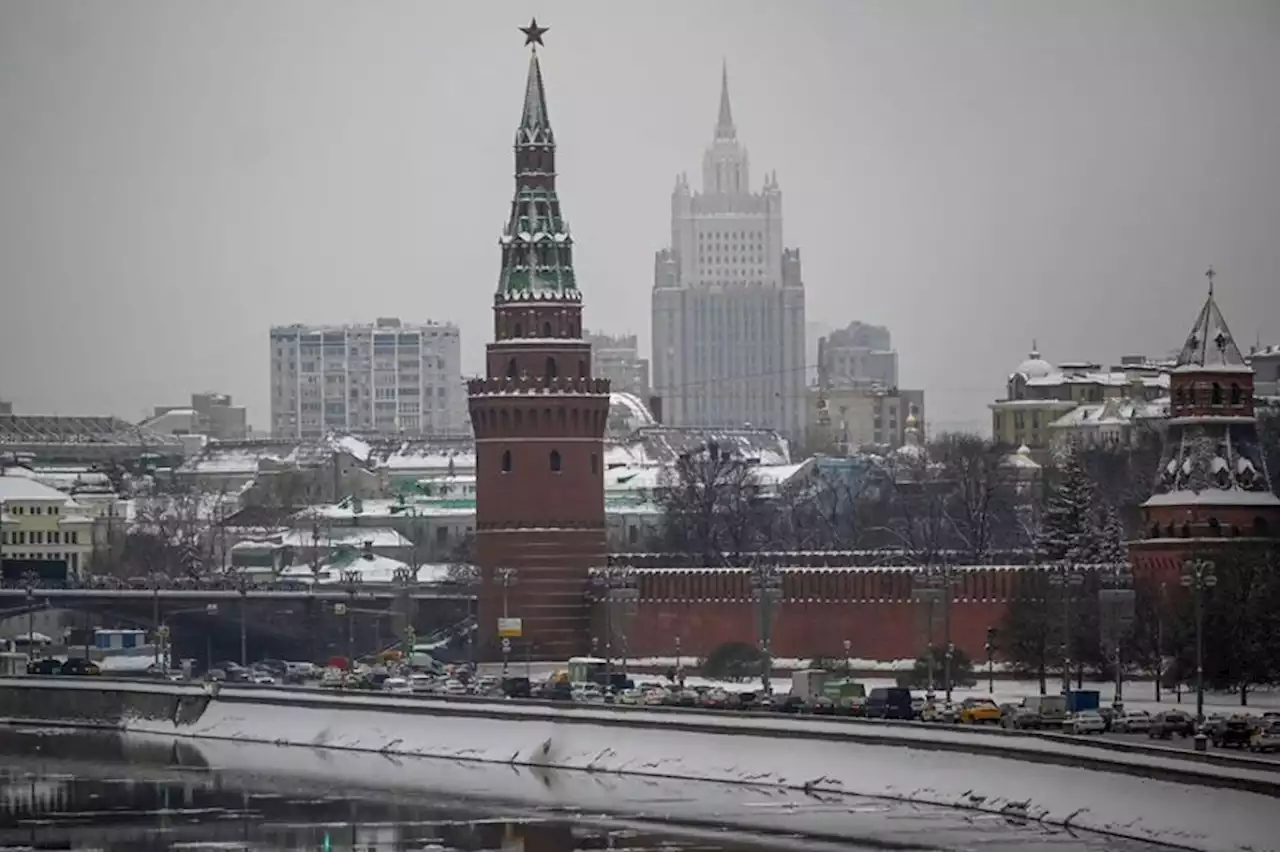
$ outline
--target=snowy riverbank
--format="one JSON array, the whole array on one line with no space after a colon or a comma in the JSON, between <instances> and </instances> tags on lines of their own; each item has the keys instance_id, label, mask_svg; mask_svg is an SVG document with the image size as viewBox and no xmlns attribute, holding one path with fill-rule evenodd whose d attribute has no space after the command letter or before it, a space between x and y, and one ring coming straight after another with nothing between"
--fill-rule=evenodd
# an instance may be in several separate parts
<instances>
[{"instance_id":1,"label":"snowy riverbank","mask_svg":"<svg viewBox=\"0 0 1280 852\"><path fill-rule=\"evenodd\" d=\"M114 686L145 700L146 712L125 715L120 721L126 732L188 739L215 751L231 744L258 743L247 749L237 747L240 763L261 761L263 770L300 763L354 780L366 771L369 784L385 780L392 764L410 773L439 771L439 762L419 762L418 757L443 759L474 770L453 772L458 795L492 793L498 778L509 778L512 796L526 796L554 775L571 803L578 787L608 789L620 778L718 782L766 788L872 796L962 808L1220 852L1279 848L1280 821L1273 797L1179 782L1172 772L1206 770L1182 759L1111 755L1106 759L1164 771L1167 780L998 757L937 750L944 740L953 748L1036 749L1045 758L1072 759L1088 750L1073 744L994 734L770 717L693 717L676 713L549 707L508 703L461 703L377 696L301 694L284 690L227 690L206 704L197 688L143 684ZM106 684L34 684L0 684L0 692L61 691L71 707ZM1251 770L1212 767L1213 772L1243 776ZM172 712L156 712L166 699Z\"/></svg>"}]
</instances>

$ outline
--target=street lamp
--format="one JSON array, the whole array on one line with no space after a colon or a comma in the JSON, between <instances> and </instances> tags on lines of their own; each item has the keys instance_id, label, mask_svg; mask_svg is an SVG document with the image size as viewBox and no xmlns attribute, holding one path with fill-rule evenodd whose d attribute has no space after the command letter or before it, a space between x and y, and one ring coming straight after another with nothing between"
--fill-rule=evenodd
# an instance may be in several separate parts
<instances>
[{"instance_id":1,"label":"street lamp","mask_svg":"<svg viewBox=\"0 0 1280 852\"><path fill-rule=\"evenodd\" d=\"M416 569L406 566L399 566L393 572L393 581L398 592L397 603L402 607L404 623L401 632L404 659L408 660L412 652L412 647L416 639L411 616L412 610L410 599L410 589L416 580Z\"/></svg>"},{"instance_id":2,"label":"street lamp","mask_svg":"<svg viewBox=\"0 0 1280 852\"><path fill-rule=\"evenodd\" d=\"M1180 584L1191 590L1195 613L1196 635L1195 660L1196 668L1197 712L1197 723L1203 723L1204 717L1203 639L1203 597L1206 590L1215 587L1217 583L1214 561L1198 559L1184 561Z\"/></svg>"},{"instance_id":3,"label":"street lamp","mask_svg":"<svg viewBox=\"0 0 1280 852\"><path fill-rule=\"evenodd\" d=\"M592 582L601 589L599 596L603 598L605 605L605 649L607 678L612 684L612 662L613 640L617 636L619 645L622 671L625 676L627 665L627 645L628 621L634 613L638 597L638 591L635 587L635 570L630 566L609 564L594 572ZM621 604L620 612L615 612L616 604Z\"/></svg>"},{"instance_id":4,"label":"street lamp","mask_svg":"<svg viewBox=\"0 0 1280 852\"><path fill-rule=\"evenodd\" d=\"M933 628L934 624L934 606L940 602L943 607L945 655L944 682L947 702L952 700L952 661L954 654L954 647L951 640L950 606L953 586L960 578L953 575L949 564L928 564L912 576L914 599L926 604L927 623L926 628L927 638L928 692L931 697L935 688L935 662Z\"/></svg>"},{"instance_id":5,"label":"street lamp","mask_svg":"<svg viewBox=\"0 0 1280 852\"><path fill-rule=\"evenodd\" d=\"M995 647L996 631L995 627L989 626L987 629L985 646L988 680L989 694L994 694L994 680L993 657Z\"/></svg>"},{"instance_id":6,"label":"street lamp","mask_svg":"<svg viewBox=\"0 0 1280 852\"><path fill-rule=\"evenodd\" d=\"M762 656L761 676L762 688L765 694L772 694L771 674L772 669L771 633L774 602L782 587L782 575L779 566L765 562L760 562L757 557L756 564L752 565L750 583L759 605L759 639Z\"/></svg>"},{"instance_id":7,"label":"street lamp","mask_svg":"<svg viewBox=\"0 0 1280 852\"><path fill-rule=\"evenodd\" d=\"M843 641L846 671L845 673L846 677L851 676L852 669L851 660L851 650L852 644L851 640L846 638Z\"/></svg>"},{"instance_id":8,"label":"street lamp","mask_svg":"<svg viewBox=\"0 0 1280 852\"><path fill-rule=\"evenodd\" d=\"M35 660L34 621L35 604L34 600L35 594L34 590L39 578L33 570L27 570L24 574L24 581L26 588L27 620L27 650L29 659Z\"/></svg>"},{"instance_id":9,"label":"street lamp","mask_svg":"<svg viewBox=\"0 0 1280 852\"><path fill-rule=\"evenodd\" d=\"M495 574L502 587L502 616L504 623L509 617L509 588L516 580L516 569L507 567L496 568ZM502 674L505 679L509 673L509 662L511 643L507 637L502 637L502 644L503 662Z\"/></svg>"},{"instance_id":10,"label":"street lamp","mask_svg":"<svg viewBox=\"0 0 1280 852\"><path fill-rule=\"evenodd\" d=\"M161 626L160 605L160 591L167 583L167 577L159 571L152 571L148 578L148 582L153 594L153 630L156 631L153 644L154 654L154 663L156 667L160 668L160 647L162 640L158 634Z\"/></svg>"},{"instance_id":11,"label":"street lamp","mask_svg":"<svg viewBox=\"0 0 1280 852\"><path fill-rule=\"evenodd\" d=\"M362 578L358 570L347 569L342 572L342 581L345 585L351 603L345 608L347 619L347 656L349 673L354 673L355 660L354 653L355 638L354 634L355 600Z\"/></svg>"},{"instance_id":12,"label":"street lamp","mask_svg":"<svg viewBox=\"0 0 1280 852\"><path fill-rule=\"evenodd\" d=\"M1063 661L1062 676L1062 693L1066 696L1070 691L1070 684L1072 641L1071 605L1073 596L1073 590L1083 585L1085 577L1075 566L1067 562L1063 562L1058 570L1049 577L1048 584L1062 589L1064 612L1062 634Z\"/></svg>"},{"instance_id":13,"label":"street lamp","mask_svg":"<svg viewBox=\"0 0 1280 852\"><path fill-rule=\"evenodd\" d=\"M1100 608L1106 615L1105 628L1110 629L1112 635L1101 637L1112 653L1115 670L1115 689L1113 706L1118 712L1123 707L1123 665L1122 646L1124 637L1133 617L1135 602L1132 576L1126 563L1115 563L1103 577L1103 587L1098 590Z\"/></svg>"},{"instance_id":14,"label":"street lamp","mask_svg":"<svg viewBox=\"0 0 1280 852\"><path fill-rule=\"evenodd\" d=\"M681 637L677 634L674 638L675 652L675 671L678 679L682 667L681 650Z\"/></svg>"}]
</instances>

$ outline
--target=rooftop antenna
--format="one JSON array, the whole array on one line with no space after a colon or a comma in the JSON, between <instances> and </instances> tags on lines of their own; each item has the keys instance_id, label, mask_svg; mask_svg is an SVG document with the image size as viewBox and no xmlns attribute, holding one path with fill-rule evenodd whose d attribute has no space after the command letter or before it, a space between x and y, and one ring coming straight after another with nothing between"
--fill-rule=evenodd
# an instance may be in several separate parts
<instances>
[{"instance_id":1,"label":"rooftop antenna","mask_svg":"<svg viewBox=\"0 0 1280 852\"><path fill-rule=\"evenodd\" d=\"M1216 277L1216 273L1212 265L1208 269L1205 274L1208 281L1208 293L1211 298L1214 294L1214 282Z\"/></svg>"}]
</instances>

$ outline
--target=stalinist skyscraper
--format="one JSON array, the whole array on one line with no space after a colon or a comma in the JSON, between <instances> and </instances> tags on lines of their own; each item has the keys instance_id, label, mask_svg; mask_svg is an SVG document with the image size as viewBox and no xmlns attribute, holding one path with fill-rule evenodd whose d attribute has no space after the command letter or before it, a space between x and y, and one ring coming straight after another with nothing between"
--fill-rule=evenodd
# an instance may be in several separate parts
<instances>
[{"instance_id":1,"label":"stalinist skyscraper","mask_svg":"<svg viewBox=\"0 0 1280 852\"><path fill-rule=\"evenodd\" d=\"M662 400L663 420L672 425L740 427L745 424L779 429L795 440L803 439L805 378L805 306L799 249L783 247L782 194L775 175L767 176L759 193L751 190L748 152L738 140L731 110L726 69L722 77L719 111L712 143L703 156L701 191L692 190L685 174L678 178L672 196L671 245L656 254L652 310L653 387Z\"/></svg>"}]
</instances>

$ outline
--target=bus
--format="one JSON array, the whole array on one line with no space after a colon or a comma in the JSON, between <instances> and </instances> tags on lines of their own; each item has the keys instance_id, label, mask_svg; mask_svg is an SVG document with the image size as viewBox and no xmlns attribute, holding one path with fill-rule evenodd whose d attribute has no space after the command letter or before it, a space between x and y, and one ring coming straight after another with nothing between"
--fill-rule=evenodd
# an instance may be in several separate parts
<instances>
[{"instance_id":1,"label":"bus","mask_svg":"<svg viewBox=\"0 0 1280 852\"><path fill-rule=\"evenodd\" d=\"M607 661L602 658L592 657L574 657L569 659L568 664L569 683L573 684L590 682L603 685L606 675Z\"/></svg>"}]
</instances>

